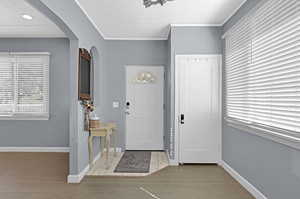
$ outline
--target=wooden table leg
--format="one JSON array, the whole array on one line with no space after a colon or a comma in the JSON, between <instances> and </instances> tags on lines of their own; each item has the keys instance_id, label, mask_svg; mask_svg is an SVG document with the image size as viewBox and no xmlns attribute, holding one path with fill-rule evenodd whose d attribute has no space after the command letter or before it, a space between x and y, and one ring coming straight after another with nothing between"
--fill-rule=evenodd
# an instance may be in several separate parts
<instances>
[{"instance_id":1,"label":"wooden table leg","mask_svg":"<svg viewBox=\"0 0 300 199\"><path fill-rule=\"evenodd\" d=\"M91 135L89 135L88 141L89 139L88 143L89 147L88 146L89 150L89 160L90 170L93 166L93 136Z\"/></svg>"},{"instance_id":2,"label":"wooden table leg","mask_svg":"<svg viewBox=\"0 0 300 199\"><path fill-rule=\"evenodd\" d=\"M105 142L105 137L101 136L100 137L100 150L102 154L101 157L104 153L105 145L106 140Z\"/></svg>"},{"instance_id":3,"label":"wooden table leg","mask_svg":"<svg viewBox=\"0 0 300 199\"><path fill-rule=\"evenodd\" d=\"M105 138L106 136L106 164L105 162L106 166L106 169L109 169L109 158L110 144L110 135L106 135Z\"/></svg>"},{"instance_id":4,"label":"wooden table leg","mask_svg":"<svg viewBox=\"0 0 300 199\"><path fill-rule=\"evenodd\" d=\"M113 138L113 142L114 152L114 157L118 156L117 155L116 146L116 132L112 132L115 130L112 130L111 134Z\"/></svg>"}]
</instances>

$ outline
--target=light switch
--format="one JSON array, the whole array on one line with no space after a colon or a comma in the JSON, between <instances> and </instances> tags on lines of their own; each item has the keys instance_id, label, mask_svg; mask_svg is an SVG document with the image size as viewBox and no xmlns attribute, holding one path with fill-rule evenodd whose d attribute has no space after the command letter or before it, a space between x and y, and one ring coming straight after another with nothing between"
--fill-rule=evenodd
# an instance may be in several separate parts
<instances>
[{"instance_id":1,"label":"light switch","mask_svg":"<svg viewBox=\"0 0 300 199\"><path fill-rule=\"evenodd\" d=\"M115 101L113 103L113 108L119 108L119 102Z\"/></svg>"}]
</instances>

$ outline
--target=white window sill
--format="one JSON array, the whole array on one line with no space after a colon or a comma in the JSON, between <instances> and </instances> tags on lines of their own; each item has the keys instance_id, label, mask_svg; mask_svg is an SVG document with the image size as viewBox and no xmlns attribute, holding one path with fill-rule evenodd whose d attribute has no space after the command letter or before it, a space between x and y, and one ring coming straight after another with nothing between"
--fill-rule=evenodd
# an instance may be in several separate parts
<instances>
[{"instance_id":1,"label":"white window sill","mask_svg":"<svg viewBox=\"0 0 300 199\"><path fill-rule=\"evenodd\" d=\"M293 148L300 149L300 135L299 133L299 137L293 135L289 135L278 131L271 130L264 128L260 127L252 126L249 124L248 124L230 119L226 118L224 119L228 126L238 129L242 131L268 139L273 141L279 143L286 145Z\"/></svg>"},{"instance_id":2,"label":"white window sill","mask_svg":"<svg viewBox=\"0 0 300 199\"><path fill-rule=\"evenodd\" d=\"M23 120L26 121L30 120L35 121L40 120L42 121L49 120L49 116L0 116L0 121L3 120L8 120L23 121Z\"/></svg>"}]
</instances>

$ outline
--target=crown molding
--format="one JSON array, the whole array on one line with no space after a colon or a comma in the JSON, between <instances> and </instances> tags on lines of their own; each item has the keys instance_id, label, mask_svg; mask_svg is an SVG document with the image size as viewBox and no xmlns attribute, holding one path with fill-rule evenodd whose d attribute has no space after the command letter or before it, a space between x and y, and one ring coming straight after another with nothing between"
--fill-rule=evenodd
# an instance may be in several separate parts
<instances>
[{"instance_id":1,"label":"crown molding","mask_svg":"<svg viewBox=\"0 0 300 199\"><path fill-rule=\"evenodd\" d=\"M170 24L170 27L219 27L223 26L223 24Z\"/></svg>"},{"instance_id":2,"label":"crown molding","mask_svg":"<svg viewBox=\"0 0 300 199\"><path fill-rule=\"evenodd\" d=\"M153 41L159 41L168 40L168 38L166 37L105 37L105 40L123 40L138 41L146 40Z\"/></svg>"},{"instance_id":3,"label":"crown molding","mask_svg":"<svg viewBox=\"0 0 300 199\"><path fill-rule=\"evenodd\" d=\"M74 0L75 2L86 16L90 22L91 22L94 27L105 40L105 36L98 26L96 24L93 19L89 16L87 12L81 5L78 1L79 0Z\"/></svg>"},{"instance_id":4,"label":"crown molding","mask_svg":"<svg viewBox=\"0 0 300 199\"><path fill-rule=\"evenodd\" d=\"M137 37L133 38L129 37L106 37L104 34L96 24L93 19L89 16L87 12L81 5L78 0L75 0L76 3L94 27L99 33L103 38L105 40L134 40L138 41L143 40L151 40L155 41L155 40L159 41L164 40L168 40L168 38L160 37Z\"/></svg>"},{"instance_id":5,"label":"crown molding","mask_svg":"<svg viewBox=\"0 0 300 199\"><path fill-rule=\"evenodd\" d=\"M106 37L104 34L96 24L93 19L89 16L87 12L81 5L78 0L74 0L75 2L86 16L91 23L94 27L99 33L103 38L105 40L126 40L139 41L143 40L156 41L168 40L168 37L137 37L133 38L129 37ZM169 31L170 33L171 27L220 27L224 26L227 21L236 14L239 9L245 4L247 0L244 0L229 16L225 19L223 23L219 24L170 24L169 27Z\"/></svg>"},{"instance_id":6,"label":"crown molding","mask_svg":"<svg viewBox=\"0 0 300 199\"><path fill-rule=\"evenodd\" d=\"M222 24L223 27L226 23L228 21L239 11L237 10L241 10L240 9L247 1L248 0L244 0L230 15L226 18Z\"/></svg>"}]
</instances>

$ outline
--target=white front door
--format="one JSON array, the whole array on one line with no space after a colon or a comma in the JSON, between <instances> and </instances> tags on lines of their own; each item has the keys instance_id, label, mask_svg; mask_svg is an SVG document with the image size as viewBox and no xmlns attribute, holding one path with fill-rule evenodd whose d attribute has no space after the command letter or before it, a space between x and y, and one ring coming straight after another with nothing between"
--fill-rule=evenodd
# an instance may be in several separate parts
<instances>
[{"instance_id":1,"label":"white front door","mask_svg":"<svg viewBox=\"0 0 300 199\"><path fill-rule=\"evenodd\" d=\"M179 138L179 163L217 163L221 157L221 96L220 92L221 84L221 56L217 55L177 55L176 60L177 106Z\"/></svg>"},{"instance_id":2,"label":"white front door","mask_svg":"<svg viewBox=\"0 0 300 199\"><path fill-rule=\"evenodd\" d=\"M126 150L163 150L163 112L164 80L164 68L157 66L126 66L126 106Z\"/></svg>"}]
</instances>

